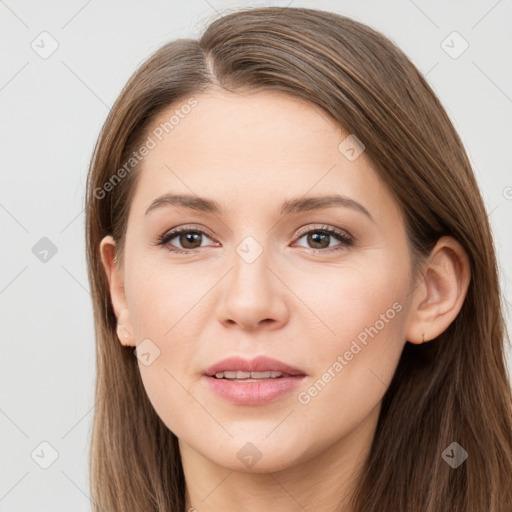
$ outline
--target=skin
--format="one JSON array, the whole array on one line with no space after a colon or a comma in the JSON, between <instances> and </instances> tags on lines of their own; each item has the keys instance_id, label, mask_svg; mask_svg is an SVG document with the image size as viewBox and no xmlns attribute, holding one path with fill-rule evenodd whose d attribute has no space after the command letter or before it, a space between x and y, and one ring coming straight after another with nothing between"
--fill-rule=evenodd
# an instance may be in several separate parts
<instances>
[{"instance_id":1,"label":"skin","mask_svg":"<svg viewBox=\"0 0 512 512\"><path fill-rule=\"evenodd\" d=\"M144 158L129 215L123 268L114 263L114 240L109 235L102 240L100 250L118 323L119 342L136 346L148 337L161 353L150 365L138 364L147 394L160 418L178 437L187 486L187 510L192 507L200 511L333 510L347 500L373 439L383 396L391 380L405 343L433 339L447 328L461 308L470 280L468 258L457 241L443 236L423 265L424 278L413 276L404 223L397 204L364 152L352 162L337 148L348 134L319 107L279 92L237 93L214 90L195 96L199 104ZM263 353L303 370L307 374L298 389L268 404L256 406L236 405L213 393L201 380L202 370L229 355L240 355L249 359ZM402 307L354 357L306 404L298 400L351 346L353 340L397 303ZM280 203L294 197L330 194L335 192L361 203L374 220L355 209L337 206L279 216ZM192 194L217 200L225 211L220 215L167 206L144 213L155 198L167 192ZM155 241L172 228L191 224L208 232L195 240L177 236L166 245L184 249L201 248L188 254L173 253ZM333 237L317 245L307 234L296 235L300 228L317 233L320 226L334 227L351 235L353 243L347 246ZM246 236L252 236L264 251L250 264L235 251ZM243 464L236 454L250 441L262 455L251 468ZM176 104L161 113L154 126L169 119Z\"/></svg>"}]
</instances>

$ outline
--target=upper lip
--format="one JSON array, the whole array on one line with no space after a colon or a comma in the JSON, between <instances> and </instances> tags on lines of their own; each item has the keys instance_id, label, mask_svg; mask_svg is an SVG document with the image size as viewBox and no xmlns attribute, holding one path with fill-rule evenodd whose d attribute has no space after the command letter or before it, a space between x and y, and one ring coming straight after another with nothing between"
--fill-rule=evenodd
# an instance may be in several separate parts
<instances>
[{"instance_id":1,"label":"upper lip","mask_svg":"<svg viewBox=\"0 0 512 512\"><path fill-rule=\"evenodd\" d=\"M264 356L259 356L251 360L244 359L240 357L234 356L223 359L204 370L204 374L208 376L214 376L217 372L232 371L257 372L276 371L289 375L305 375L305 372L297 368L291 366L279 360Z\"/></svg>"}]
</instances>

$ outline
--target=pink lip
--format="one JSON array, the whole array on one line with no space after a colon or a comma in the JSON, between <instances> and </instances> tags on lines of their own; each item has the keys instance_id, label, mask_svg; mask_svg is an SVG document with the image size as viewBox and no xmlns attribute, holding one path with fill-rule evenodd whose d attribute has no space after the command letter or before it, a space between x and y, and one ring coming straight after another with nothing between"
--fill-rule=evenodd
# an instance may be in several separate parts
<instances>
[{"instance_id":1,"label":"pink lip","mask_svg":"<svg viewBox=\"0 0 512 512\"><path fill-rule=\"evenodd\" d=\"M251 360L247 360L237 356L224 359L207 368L203 373L208 376L214 376L217 372L228 371L261 372L270 371L278 371L292 376L305 375L303 371L286 364L278 360L264 356L259 356Z\"/></svg>"},{"instance_id":2,"label":"pink lip","mask_svg":"<svg viewBox=\"0 0 512 512\"><path fill-rule=\"evenodd\" d=\"M264 356L260 356L250 361L237 357L232 357L222 360L206 369L202 378L205 379L210 389L227 400L240 405L259 405L267 403L295 389L301 382L306 374L300 370L275 359ZM238 371L249 372L279 371L287 375L282 377L263 379L257 382L246 382L217 379L213 376L218 372L225 371Z\"/></svg>"}]
</instances>

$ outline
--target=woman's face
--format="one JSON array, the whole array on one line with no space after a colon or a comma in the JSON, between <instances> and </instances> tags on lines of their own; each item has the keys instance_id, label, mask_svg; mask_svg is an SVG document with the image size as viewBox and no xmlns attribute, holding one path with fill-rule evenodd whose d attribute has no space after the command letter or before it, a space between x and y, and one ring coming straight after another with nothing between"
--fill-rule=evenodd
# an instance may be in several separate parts
<instances>
[{"instance_id":1,"label":"woman's face","mask_svg":"<svg viewBox=\"0 0 512 512\"><path fill-rule=\"evenodd\" d=\"M179 109L187 100L164 111L148 133L148 153L142 160L139 179L129 213L123 268L123 298L113 298L117 311L124 309L123 324L129 340L138 345L139 369L148 395L161 420L179 437L181 448L229 469L269 472L303 462L331 448L345 446L345 453L371 441L383 396L391 380L407 336L410 293L412 289L411 264L403 219L395 200L376 173L362 148L317 106L279 92L261 92L243 95L215 92L195 95L195 107ZM284 374L226 374L230 377L251 377L251 381L220 379L204 375L212 365L234 356L247 361L221 364L217 371L280 371ZM263 356L277 360L297 371L266 363L250 366L254 359ZM185 231L157 244L160 238L178 228ZM186 200L158 199L166 194L186 196Z\"/></svg>"}]
</instances>

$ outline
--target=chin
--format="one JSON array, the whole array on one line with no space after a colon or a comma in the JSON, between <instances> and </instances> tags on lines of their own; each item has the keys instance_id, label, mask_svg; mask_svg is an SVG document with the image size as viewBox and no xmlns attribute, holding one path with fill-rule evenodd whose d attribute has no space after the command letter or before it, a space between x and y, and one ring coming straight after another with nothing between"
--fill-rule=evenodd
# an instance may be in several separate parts
<instances>
[{"instance_id":1,"label":"chin","mask_svg":"<svg viewBox=\"0 0 512 512\"><path fill-rule=\"evenodd\" d=\"M235 439L230 439L229 443L212 443L207 446L207 451L198 450L207 458L216 464L230 470L238 472L259 474L260 473L270 473L284 470L297 464L306 457L303 449L299 452L297 447L302 445L296 442L292 443L288 446L267 440L266 442L254 440L252 441ZM213 445L217 450L213 452L210 450Z\"/></svg>"}]
</instances>

